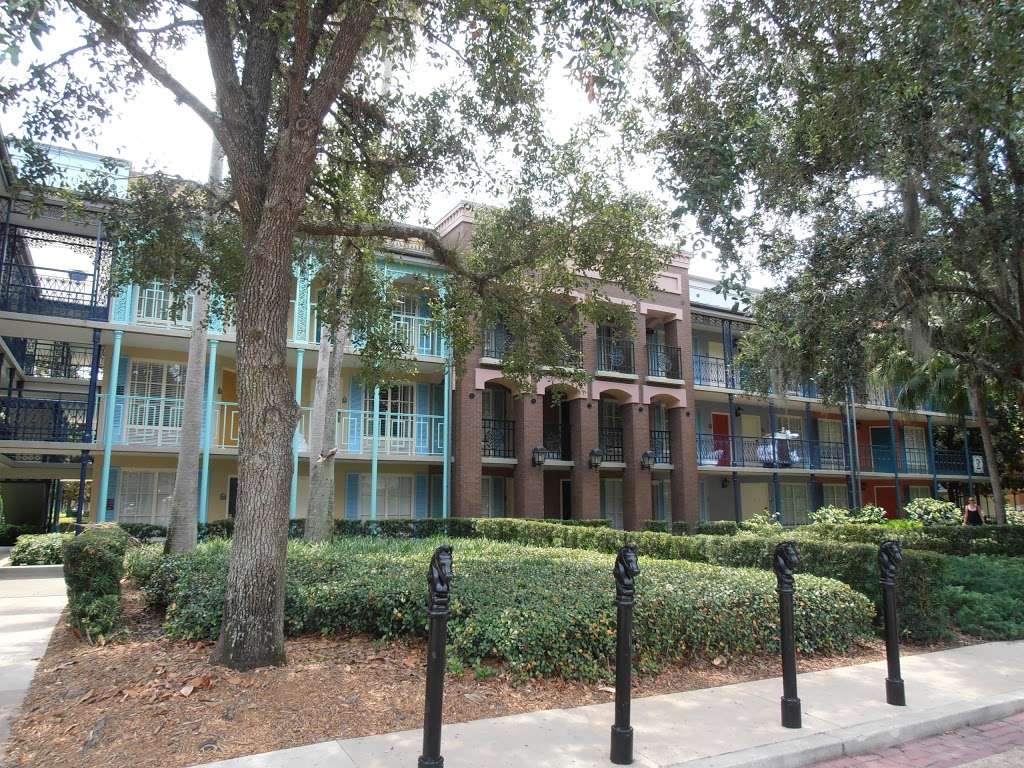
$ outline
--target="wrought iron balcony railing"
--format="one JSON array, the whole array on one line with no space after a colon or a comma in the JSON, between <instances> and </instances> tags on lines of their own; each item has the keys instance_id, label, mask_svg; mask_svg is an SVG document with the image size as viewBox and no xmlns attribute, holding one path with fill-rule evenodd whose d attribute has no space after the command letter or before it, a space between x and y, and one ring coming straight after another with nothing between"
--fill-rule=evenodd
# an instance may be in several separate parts
<instances>
[{"instance_id":1,"label":"wrought iron balcony railing","mask_svg":"<svg viewBox=\"0 0 1024 768\"><path fill-rule=\"evenodd\" d=\"M18 359L27 376L88 380L91 374L92 358L92 348L87 345L72 344L68 342L34 339L12 339L4 337L8 346ZM22 352L19 356L12 346L15 342Z\"/></svg>"},{"instance_id":2,"label":"wrought iron balcony railing","mask_svg":"<svg viewBox=\"0 0 1024 768\"><path fill-rule=\"evenodd\" d=\"M650 430L651 449L655 455L655 462L659 464L668 464L672 462L671 443L671 438L670 431L666 430Z\"/></svg>"},{"instance_id":3,"label":"wrought iron balcony railing","mask_svg":"<svg viewBox=\"0 0 1024 768\"><path fill-rule=\"evenodd\" d=\"M635 370L632 341L618 339L606 337L597 337L597 370L602 371L626 374L634 374Z\"/></svg>"},{"instance_id":4,"label":"wrought iron balcony railing","mask_svg":"<svg viewBox=\"0 0 1024 768\"><path fill-rule=\"evenodd\" d=\"M445 340L438 326L432 318L398 313L393 313L392 320L395 329L404 340L410 356L442 357L446 355L446 347ZM347 344L347 352L359 353L365 345L365 341L355 337Z\"/></svg>"},{"instance_id":5,"label":"wrought iron balcony railing","mask_svg":"<svg viewBox=\"0 0 1024 768\"><path fill-rule=\"evenodd\" d=\"M482 356L488 358L499 360L503 359L506 352L512 343L512 336L503 328L501 327L487 328L484 333Z\"/></svg>"},{"instance_id":6,"label":"wrought iron balcony railing","mask_svg":"<svg viewBox=\"0 0 1024 768\"><path fill-rule=\"evenodd\" d=\"M87 420L88 404L87 397L62 392L23 391L19 395L0 397L0 439L51 442L87 442Z\"/></svg>"},{"instance_id":7,"label":"wrought iron balcony railing","mask_svg":"<svg viewBox=\"0 0 1024 768\"><path fill-rule=\"evenodd\" d=\"M697 438L698 465L704 466L755 467L768 468L847 471L848 467L845 446L841 443L796 439L699 434Z\"/></svg>"},{"instance_id":8,"label":"wrought iron balcony railing","mask_svg":"<svg viewBox=\"0 0 1024 768\"><path fill-rule=\"evenodd\" d=\"M515 422L511 420L484 418L482 422L482 455L486 457L509 458L515 458Z\"/></svg>"},{"instance_id":9,"label":"wrought iron balcony railing","mask_svg":"<svg viewBox=\"0 0 1024 768\"><path fill-rule=\"evenodd\" d=\"M649 375L651 376L674 379L682 379L681 366L681 349L677 347L658 344L648 344Z\"/></svg>"},{"instance_id":10,"label":"wrought iron balcony railing","mask_svg":"<svg viewBox=\"0 0 1024 768\"><path fill-rule=\"evenodd\" d=\"M17 261L2 261L0 265L0 310L28 314L77 319L104 319L106 315L106 303L98 305L94 287L94 276L89 272L39 267L29 267Z\"/></svg>"},{"instance_id":11,"label":"wrought iron balcony railing","mask_svg":"<svg viewBox=\"0 0 1024 768\"><path fill-rule=\"evenodd\" d=\"M568 435L559 424L550 424L544 426L543 437L543 447L545 451L545 458L551 460L558 460L567 461L571 460L571 447Z\"/></svg>"},{"instance_id":12,"label":"wrought iron balcony railing","mask_svg":"<svg viewBox=\"0 0 1024 768\"><path fill-rule=\"evenodd\" d=\"M603 453L603 457L604 461L613 462L624 462L624 454L623 429L617 427L603 427L598 429L599 447Z\"/></svg>"}]
</instances>

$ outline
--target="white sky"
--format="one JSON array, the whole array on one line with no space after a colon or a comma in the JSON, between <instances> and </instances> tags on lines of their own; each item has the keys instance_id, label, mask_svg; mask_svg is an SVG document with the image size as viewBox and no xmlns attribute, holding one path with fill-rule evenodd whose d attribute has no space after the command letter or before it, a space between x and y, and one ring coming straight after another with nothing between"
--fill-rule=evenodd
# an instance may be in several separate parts
<instances>
[{"instance_id":1,"label":"white sky","mask_svg":"<svg viewBox=\"0 0 1024 768\"><path fill-rule=\"evenodd\" d=\"M164 88L153 82L146 82L133 97L115 105L117 113L107 124L97 138L68 143L75 148L129 160L135 172L158 170L192 179L206 179L211 138L208 128L189 108L178 104ZM555 139L564 141L576 124L595 114L595 106L589 102L582 85L573 81L562 72L555 72L548 81L545 107L549 130ZM172 54L166 62L170 71L194 93L212 104L212 83L205 47L199 39L195 39L185 48ZM468 198L483 202L478 194L455 188L445 188L430 193L425 209L417 216L434 223L461 200ZM655 165L651 162L631 169L627 181L635 189L649 193L671 205L656 183ZM42 56L51 55L79 42L76 25L70 20L48 38ZM708 277L718 276L717 264L705 257L693 257L691 274ZM4 131L18 134L19 114L0 114ZM763 287L767 277L757 274L751 282L756 287ZM437 76L436 71L413 75L426 81ZM688 232L693 229L692 225L683 228Z\"/></svg>"}]
</instances>

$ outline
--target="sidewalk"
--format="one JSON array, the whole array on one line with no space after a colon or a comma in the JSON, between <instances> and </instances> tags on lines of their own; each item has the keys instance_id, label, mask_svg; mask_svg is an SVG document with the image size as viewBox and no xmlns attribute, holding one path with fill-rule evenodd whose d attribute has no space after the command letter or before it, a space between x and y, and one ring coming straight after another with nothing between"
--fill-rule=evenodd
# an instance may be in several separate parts
<instances>
[{"instance_id":1,"label":"sidewalk","mask_svg":"<svg viewBox=\"0 0 1024 768\"><path fill-rule=\"evenodd\" d=\"M5 742L10 730L10 725L17 713L30 685L40 657L44 654L54 627L66 603L65 585L62 577L54 577L52 569L44 566L37 571L24 571L19 568L8 567L0 568L0 759L2 759Z\"/></svg>"},{"instance_id":2,"label":"sidewalk","mask_svg":"<svg viewBox=\"0 0 1024 768\"><path fill-rule=\"evenodd\" d=\"M737 768L741 766L793 768L875 749L1005 717L1024 710L1024 642L992 643L903 658L908 707L889 707L884 700L885 663L880 662L805 674L799 676L799 694L803 704L803 729L785 730L779 725L781 686L779 678L634 700L632 722L635 732L635 765L644 768ZM610 703L565 710L551 710L445 726L441 748L448 768L607 768L613 707ZM203 768L413 768L421 751L421 731L408 731L327 743L207 764Z\"/></svg>"}]
</instances>

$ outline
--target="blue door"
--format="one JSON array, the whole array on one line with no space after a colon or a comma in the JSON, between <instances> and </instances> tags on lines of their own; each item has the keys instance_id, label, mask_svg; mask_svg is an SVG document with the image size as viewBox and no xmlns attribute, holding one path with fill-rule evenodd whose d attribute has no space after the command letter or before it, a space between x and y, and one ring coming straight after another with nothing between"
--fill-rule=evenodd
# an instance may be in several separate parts
<instances>
[{"instance_id":1,"label":"blue door","mask_svg":"<svg viewBox=\"0 0 1024 768\"><path fill-rule=\"evenodd\" d=\"M891 431L889 427L870 427L870 434L872 461L872 469L876 472L893 473L895 469L895 459L892 446Z\"/></svg>"}]
</instances>

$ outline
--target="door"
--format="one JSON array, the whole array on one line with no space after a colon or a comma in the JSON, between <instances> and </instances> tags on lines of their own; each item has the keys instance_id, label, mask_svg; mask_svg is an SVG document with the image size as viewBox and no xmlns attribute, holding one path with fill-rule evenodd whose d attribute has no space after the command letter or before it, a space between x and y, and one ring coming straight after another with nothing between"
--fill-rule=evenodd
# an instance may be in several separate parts
<instances>
[{"instance_id":1,"label":"door","mask_svg":"<svg viewBox=\"0 0 1024 768\"><path fill-rule=\"evenodd\" d=\"M871 427L869 431L872 457L872 470L876 472L893 473L896 469L892 447L890 427Z\"/></svg>"},{"instance_id":2,"label":"door","mask_svg":"<svg viewBox=\"0 0 1024 768\"><path fill-rule=\"evenodd\" d=\"M229 477L229 484L227 506L227 514L229 518L234 518L236 513L237 506L238 484L238 480L237 476Z\"/></svg>"},{"instance_id":3,"label":"door","mask_svg":"<svg viewBox=\"0 0 1024 768\"><path fill-rule=\"evenodd\" d=\"M875 486L875 504L880 507L886 509L886 517L892 519L897 517L896 498L895 486Z\"/></svg>"},{"instance_id":4,"label":"door","mask_svg":"<svg viewBox=\"0 0 1024 768\"><path fill-rule=\"evenodd\" d=\"M758 482L740 482L741 508L741 518L746 519L770 507L770 487L768 483Z\"/></svg>"},{"instance_id":5,"label":"door","mask_svg":"<svg viewBox=\"0 0 1024 768\"><path fill-rule=\"evenodd\" d=\"M711 457L703 457L714 460L707 463L716 463L720 466L730 466L732 457L730 433L730 420L728 414L720 413L712 413L712 427L714 452Z\"/></svg>"},{"instance_id":6,"label":"door","mask_svg":"<svg viewBox=\"0 0 1024 768\"><path fill-rule=\"evenodd\" d=\"M728 379L725 362L724 347L721 341L715 341L709 340L707 343L707 352L706 369L704 373L705 384L724 388L728 386Z\"/></svg>"},{"instance_id":7,"label":"door","mask_svg":"<svg viewBox=\"0 0 1024 768\"><path fill-rule=\"evenodd\" d=\"M841 470L845 468L844 452L844 443L842 435L842 423L834 419L818 419L818 434L819 440L818 449L820 469Z\"/></svg>"},{"instance_id":8,"label":"door","mask_svg":"<svg viewBox=\"0 0 1024 768\"><path fill-rule=\"evenodd\" d=\"M928 470L928 455L925 429L921 427L904 427L904 446L906 465L906 470L911 473L926 474Z\"/></svg>"},{"instance_id":9,"label":"door","mask_svg":"<svg viewBox=\"0 0 1024 768\"><path fill-rule=\"evenodd\" d=\"M561 518L564 520L572 520L572 481L568 479L562 479L560 482L561 508Z\"/></svg>"}]
</instances>

